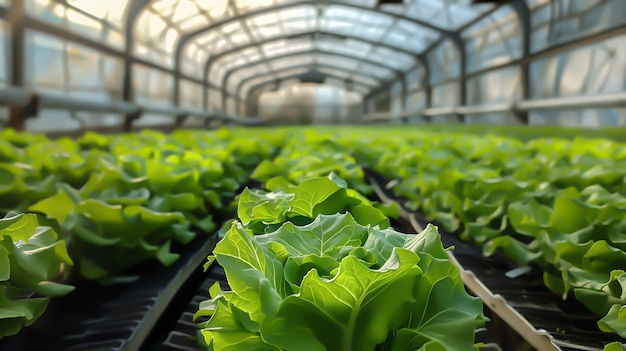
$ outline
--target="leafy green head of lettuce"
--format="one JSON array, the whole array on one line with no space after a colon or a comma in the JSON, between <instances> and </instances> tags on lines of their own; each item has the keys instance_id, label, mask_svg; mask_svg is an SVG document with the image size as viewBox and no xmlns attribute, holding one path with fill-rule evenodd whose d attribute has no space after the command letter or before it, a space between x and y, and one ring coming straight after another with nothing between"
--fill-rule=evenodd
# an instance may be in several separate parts
<instances>
[{"instance_id":1,"label":"leafy green head of lettuce","mask_svg":"<svg viewBox=\"0 0 626 351\"><path fill-rule=\"evenodd\" d=\"M223 291L216 285L211 290L212 299L202 303L196 317L212 317L201 326L205 344L212 350L310 350L315 351L390 350L469 350L474 348L474 330L485 322L480 299L467 295L460 277L458 268L451 263L441 243L436 227L430 226L421 234L411 235L359 224L350 214L319 215L312 223L301 226L287 222L274 232L253 236L239 223L235 223L216 247L210 261L214 259L224 267L232 291Z\"/></svg>"},{"instance_id":2,"label":"leafy green head of lettuce","mask_svg":"<svg viewBox=\"0 0 626 351\"><path fill-rule=\"evenodd\" d=\"M64 295L72 291L73 287L59 282L73 263L66 249L65 242L59 239L56 232L49 227L39 226L36 216L32 214L21 214L9 213L5 218L0 218L0 338L15 334L24 326L31 325L42 315L46 308L49 296L57 296Z\"/></svg>"},{"instance_id":3,"label":"leafy green head of lettuce","mask_svg":"<svg viewBox=\"0 0 626 351\"><path fill-rule=\"evenodd\" d=\"M333 173L328 176L308 179L297 185L292 185L286 178L278 177L268 180L266 186L270 191L244 189L239 199L238 216L245 228L256 234L260 234L272 231L287 221L297 224L309 224L320 214L330 214L350 212L359 224L387 228L390 224L388 216L398 218L397 207L390 207L370 201L355 190L348 188L347 183Z\"/></svg>"}]
</instances>

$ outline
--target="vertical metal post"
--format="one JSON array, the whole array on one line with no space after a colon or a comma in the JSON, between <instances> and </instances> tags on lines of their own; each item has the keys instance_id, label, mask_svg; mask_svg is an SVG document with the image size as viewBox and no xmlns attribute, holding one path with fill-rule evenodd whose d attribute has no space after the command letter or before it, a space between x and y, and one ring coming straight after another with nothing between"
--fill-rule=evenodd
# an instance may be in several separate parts
<instances>
[{"instance_id":1,"label":"vertical metal post","mask_svg":"<svg viewBox=\"0 0 626 351\"><path fill-rule=\"evenodd\" d=\"M456 46L459 53L459 62L460 68L458 84L458 102L459 106L466 106L467 101L466 86L467 62L467 57L465 45L464 41L459 33L457 33L451 38ZM456 117L461 123L466 123L466 119L465 115L461 114L457 114Z\"/></svg>"},{"instance_id":2,"label":"vertical metal post","mask_svg":"<svg viewBox=\"0 0 626 351\"><path fill-rule=\"evenodd\" d=\"M516 0L511 4L517 13L522 29L522 55L519 70L521 90L521 100L526 101L530 99L530 73L528 56L530 56L531 40L531 15L528 6L524 0ZM529 111L513 111L517 119L523 124L529 124Z\"/></svg>"},{"instance_id":3,"label":"vertical metal post","mask_svg":"<svg viewBox=\"0 0 626 351\"><path fill-rule=\"evenodd\" d=\"M24 73L25 55L24 53L25 47L24 43L25 39L25 5L23 0L11 0L11 8L9 17L10 21L11 33L12 38L11 43L10 69L9 76L11 85L19 87L24 87ZM9 125L16 130L25 130L25 120L28 116L25 107L9 106Z\"/></svg>"},{"instance_id":4,"label":"vertical metal post","mask_svg":"<svg viewBox=\"0 0 626 351\"><path fill-rule=\"evenodd\" d=\"M405 116L404 117L400 117L401 122L408 122L408 116L404 115L407 111L407 105L408 91L406 81L406 77L402 75L400 75L401 91L400 93L401 97L401 115Z\"/></svg>"},{"instance_id":5,"label":"vertical metal post","mask_svg":"<svg viewBox=\"0 0 626 351\"><path fill-rule=\"evenodd\" d=\"M432 98L433 96L432 91L432 87L430 79L430 68L427 61L425 68L426 68L423 79L423 83L425 99L425 104L424 109L428 109L432 107ZM429 116L422 116L423 119L427 122L431 122L431 117Z\"/></svg>"},{"instance_id":6,"label":"vertical metal post","mask_svg":"<svg viewBox=\"0 0 626 351\"><path fill-rule=\"evenodd\" d=\"M135 43L135 35L134 30L136 23L136 21L142 9L148 4L150 0L135 0L128 3L127 13L124 31L125 46L124 57L124 72L122 92L122 99L126 102L133 102L134 98L134 94L133 85L134 81L132 65L133 65L133 50ZM131 132L133 121L141 117L141 110L135 113L126 115L124 123L124 131Z\"/></svg>"}]
</instances>

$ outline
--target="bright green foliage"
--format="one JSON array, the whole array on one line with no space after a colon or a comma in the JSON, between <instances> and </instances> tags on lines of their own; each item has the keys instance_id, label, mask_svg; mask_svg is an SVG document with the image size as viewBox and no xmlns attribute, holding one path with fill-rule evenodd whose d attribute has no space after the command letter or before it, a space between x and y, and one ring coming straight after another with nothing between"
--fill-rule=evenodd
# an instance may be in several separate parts
<instances>
[{"instance_id":1,"label":"bright green foliage","mask_svg":"<svg viewBox=\"0 0 626 351\"><path fill-rule=\"evenodd\" d=\"M11 213L0 220L0 338L15 334L24 326L30 325L36 321L46 309L49 296L57 296L64 295L73 290L72 286L56 282L66 273L66 269L74 263L67 253L64 241L58 239L57 233L49 227L38 226L37 217L32 214L17 214ZM40 297L31 297L34 293Z\"/></svg>"},{"instance_id":2,"label":"bright green foliage","mask_svg":"<svg viewBox=\"0 0 626 351\"><path fill-rule=\"evenodd\" d=\"M363 130L357 139L350 133L344 134L338 142L355 150L355 156L361 164L376 170L389 180L398 180L393 190L396 194L407 199L406 206L423 212L430 218L440 223L447 231L459 233L460 237L484 246L484 254L489 255L501 250L520 264L531 264L545 268L544 279L546 286L566 298L571 290L574 296L594 312L604 317L598 326L625 336L626 330L617 313L625 303L614 271L626 268L626 201L624 180L626 176L626 146L606 140L590 140L538 139L527 142L489 135L480 137L460 134L406 132L394 130L390 136Z\"/></svg>"},{"instance_id":3,"label":"bright green foliage","mask_svg":"<svg viewBox=\"0 0 626 351\"><path fill-rule=\"evenodd\" d=\"M279 155L272 160L265 160L259 164L252 174L252 178L265 182L275 177L282 176L292 183L297 184L314 177L325 177L332 173L345 180L350 188L354 189L363 194L370 194L373 188L364 181L364 171L354 158L347 153L347 149L335 141L333 135L317 133L313 131L300 131L293 134L284 144Z\"/></svg>"},{"instance_id":4,"label":"bright green foliage","mask_svg":"<svg viewBox=\"0 0 626 351\"><path fill-rule=\"evenodd\" d=\"M299 224L308 224L320 214L329 214L350 212L360 224L389 228L389 217L380 209L387 210L380 204L371 202L354 190L347 188L347 183L332 173L327 177L321 177L308 179L296 186L290 184L286 179L279 177L270 179L266 185L272 192L257 190L244 189L239 199L238 216L245 228L256 234L272 231L286 221L290 221Z\"/></svg>"},{"instance_id":5,"label":"bright green foliage","mask_svg":"<svg viewBox=\"0 0 626 351\"><path fill-rule=\"evenodd\" d=\"M155 259L166 265L172 265L179 255L170 251L174 241L185 245L194 238L196 230L212 234L215 229L214 214L231 210L230 202L261 159L270 156L275 150L271 143L249 140L227 131L212 134L179 131L170 136L155 132L146 131L139 134L122 135L107 137L91 133L74 142L68 139L57 141L50 149L56 158L41 158L41 164L60 164L57 158L66 154L78 160L87 155L100 155L95 164L89 163L89 171L85 174L82 168L70 168L64 173L50 168L50 172L66 174L51 181L54 191L28 208L56 220L69 237L77 263L78 273L85 278L105 283L126 282L137 277L124 275L127 270L146 260ZM41 149L49 144L42 143L28 146ZM90 158L79 165L87 164Z\"/></svg>"},{"instance_id":6,"label":"bright green foliage","mask_svg":"<svg viewBox=\"0 0 626 351\"><path fill-rule=\"evenodd\" d=\"M222 292L216 284L211 290L212 300L204 301L195 317L211 316L211 320L201 325L204 341L210 350L347 350L364 350L473 349L474 329L484 323L481 300L466 294L457 268L448 260L435 227L430 226L420 235L409 235L358 223L350 213L317 216L313 222L302 226L287 222L274 231L261 235L250 235L239 222L234 224L214 250L215 259L224 267L232 291Z\"/></svg>"},{"instance_id":7,"label":"bright green foliage","mask_svg":"<svg viewBox=\"0 0 626 351\"><path fill-rule=\"evenodd\" d=\"M615 342L608 344L604 347L603 351L626 351L626 344L622 344L618 342Z\"/></svg>"}]
</instances>

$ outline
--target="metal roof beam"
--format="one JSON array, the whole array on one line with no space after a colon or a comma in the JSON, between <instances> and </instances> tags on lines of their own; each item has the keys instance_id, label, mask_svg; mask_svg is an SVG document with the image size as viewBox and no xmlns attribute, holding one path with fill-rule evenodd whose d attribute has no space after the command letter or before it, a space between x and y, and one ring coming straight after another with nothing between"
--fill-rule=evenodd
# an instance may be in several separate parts
<instances>
[{"instance_id":1,"label":"metal roof beam","mask_svg":"<svg viewBox=\"0 0 626 351\"><path fill-rule=\"evenodd\" d=\"M266 81L255 84L251 86L245 99L247 102L247 104L250 104L252 95L259 89L267 85L273 84L277 79L269 79L269 77ZM281 76L279 80L283 81L286 80L300 77L303 74L293 74L291 75ZM340 80L344 80L347 78L332 74L323 73L326 77L335 79ZM369 90L372 86L366 85L362 83L356 82L351 83L355 85L361 86ZM241 114L241 111L238 112Z\"/></svg>"},{"instance_id":2,"label":"metal roof beam","mask_svg":"<svg viewBox=\"0 0 626 351\"><path fill-rule=\"evenodd\" d=\"M502 3L496 4L490 9L481 14L472 20L466 23L455 31L454 33L457 38L453 39L458 50L461 44L464 46L464 41L462 38L462 32L489 16L506 4ZM426 68L429 67L428 62L428 53L430 52L446 40L452 39L452 36L446 37L442 36L435 41L422 53L423 57L423 61L419 62ZM379 93L383 90L390 87L396 80L387 82L382 86L369 94L365 99L368 99ZM428 96L428 100L429 102L432 89L430 88L429 73L428 68L426 74L427 78L424 85ZM416 64L407 71L409 72L415 70L418 66ZM517 2L524 2L524 0L514 0ZM515 4L510 5L515 8Z\"/></svg>"},{"instance_id":3,"label":"metal roof beam","mask_svg":"<svg viewBox=\"0 0 626 351\"><path fill-rule=\"evenodd\" d=\"M440 33L445 36L451 35L453 32L434 25L431 23L400 14L385 12L369 6L330 0L307 0L303 1L283 3L272 6L264 7L235 16L230 17L216 22L204 27L191 32L181 37L176 52L180 53L186 44L195 37L209 31L214 30L224 25L234 21L242 21L251 17L294 7L307 6L314 6L316 7L336 5L374 13L381 14L400 20L404 20Z\"/></svg>"},{"instance_id":4,"label":"metal roof beam","mask_svg":"<svg viewBox=\"0 0 626 351\"><path fill-rule=\"evenodd\" d=\"M226 90L230 77L237 71L245 68L249 68L251 64L255 66L276 60L303 55L310 55L319 54L330 55L364 62L368 64L379 66L394 72L397 77L401 77L404 72L383 63L365 58L366 59L357 58L348 54L333 52L333 51L317 49L313 49L311 50L305 50L289 53L252 62L246 65L243 65L232 68L225 73L222 82L223 89ZM225 107L225 103L227 96L223 91L223 99L222 106Z\"/></svg>"},{"instance_id":5,"label":"metal roof beam","mask_svg":"<svg viewBox=\"0 0 626 351\"><path fill-rule=\"evenodd\" d=\"M316 34L321 34L342 39L350 39L382 47L409 55L414 57L426 67L426 60L422 55L406 49L375 41L365 39L357 36L342 34L327 31L311 30L291 35L288 35L271 38L244 45L219 53L208 58L204 66L203 76L208 83L209 79L209 73L213 64L222 57L234 54L240 51L244 51L251 48L257 48L263 45L287 39L294 39L312 36ZM222 95L228 95L226 88L223 84L220 88L222 91ZM208 94L208 85L205 88L204 95ZM312 38L311 42L315 42Z\"/></svg>"},{"instance_id":6,"label":"metal roof beam","mask_svg":"<svg viewBox=\"0 0 626 351\"><path fill-rule=\"evenodd\" d=\"M185 45L195 37L209 31L214 30L224 25L234 21L242 21L255 16L290 8L301 6L315 6L317 9L323 6L336 5L376 13L380 13L392 17L395 21L400 20L404 20L419 26L425 27L438 32L444 37L448 37L453 38L454 32L436 26L426 21L424 21L400 14L384 12L368 6L329 0L308 0L298 2L288 3L284 3L273 6L266 7L251 11L216 22L210 25L191 32L182 36L177 45L174 54L175 70L180 71L181 58ZM213 60L210 57L205 66L204 77L208 77L208 71ZM417 55L420 61L424 61L421 57L421 55ZM416 56L415 52L409 52L410 55ZM205 94L209 88L205 87ZM390 48L397 50L396 46ZM370 41L372 44L377 42ZM352 38L356 40L361 38Z\"/></svg>"},{"instance_id":7,"label":"metal roof beam","mask_svg":"<svg viewBox=\"0 0 626 351\"><path fill-rule=\"evenodd\" d=\"M237 86L234 96L241 96L241 90L245 84L249 81L260 77L269 76L270 72L258 75L249 77L241 80ZM317 63L310 66L312 71L313 70L320 67L322 68L337 69L337 67L330 65ZM287 71L299 68L299 66L292 66L290 67L285 67L271 73L279 74L281 72ZM370 85L360 82L354 81L353 83L361 86L371 88L377 85ZM381 80L371 75L364 75L364 76L377 81ZM349 79L349 75L348 77L344 77L338 78L344 80ZM321 73L327 76L331 76L329 74ZM303 74L299 74L296 76L300 76ZM335 77L341 77L336 75Z\"/></svg>"}]
</instances>

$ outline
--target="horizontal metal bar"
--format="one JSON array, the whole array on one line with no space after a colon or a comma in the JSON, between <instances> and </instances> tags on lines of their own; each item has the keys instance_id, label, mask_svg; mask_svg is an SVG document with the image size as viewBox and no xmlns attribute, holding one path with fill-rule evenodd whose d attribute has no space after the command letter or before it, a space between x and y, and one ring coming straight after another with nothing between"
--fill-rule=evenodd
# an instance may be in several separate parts
<instances>
[{"instance_id":1,"label":"horizontal metal bar","mask_svg":"<svg viewBox=\"0 0 626 351\"><path fill-rule=\"evenodd\" d=\"M426 116L448 115L449 115L458 113L456 112L456 107L434 107L436 108L431 108L423 110L420 114Z\"/></svg>"},{"instance_id":2,"label":"horizontal metal bar","mask_svg":"<svg viewBox=\"0 0 626 351\"><path fill-rule=\"evenodd\" d=\"M45 109L97 112L111 113L132 114L139 112L140 108L136 105L121 101L96 101L52 94L48 93L38 93L40 106Z\"/></svg>"},{"instance_id":3,"label":"horizontal metal bar","mask_svg":"<svg viewBox=\"0 0 626 351\"><path fill-rule=\"evenodd\" d=\"M245 117L233 116L226 114L218 112L194 111L190 111L189 114L190 116L203 118L207 119L220 120L235 123L235 124L252 126L265 124L265 122L259 118L255 117Z\"/></svg>"},{"instance_id":4,"label":"horizontal metal bar","mask_svg":"<svg viewBox=\"0 0 626 351\"><path fill-rule=\"evenodd\" d=\"M492 72L512 67L519 67L524 64L529 64L533 62L555 56L590 45L615 37L626 34L626 26L617 26L576 39L552 45L538 51L532 52L529 56L524 58L513 59L503 63L478 69L471 71L460 77L452 77L443 79L435 82L431 82L432 86L434 87L457 82L461 79L467 80L485 75Z\"/></svg>"},{"instance_id":5,"label":"horizontal metal bar","mask_svg":"<svg viewBox=\"0 0 626 351\"><path fill-rule=\"evenodd\" d=\"M554 98L522 101L518 102L471 106L443 107L438 107L421 110L416 110L399 113L373 113L364 119L368 121L396 118L405 118L411 116L466 115L476 115L503 112L526 111L561 110L566 110L592 108L621 108L626 107L626 92L619 93L585 96L563 97Z\"/></svg>"},{"instance_id":6,"label":"horizontal metal bar","mask_svg":"<svg viewBox=\"0 0 626 351\"><path fill-rule=\"evenodd\" d=\"M165 107L149 105L145 105L141 107L143 113L153 114L157 115L172 116L180 117L189 115L190 112L186 110L174 107L166 106Z\"/></svg>"},{"instance_id":7,"label":"horizontal metal bar","mask_svg":"<svg viewBox=\"0 0 626 351\"><path fill-rule=\"evenodd\" d=\"M33 17L25 17L25 24L27 28L41 32L45 34L54 36L62 40L66 40L79 45L96 51L101 54L125 59L128 58L133 64L137 64L169 74L174 75L177 73L172 69L146 59L133 55L129 56L123 51L115 48L101 41L84 36L78 33L73 32L61 26L46 22ZM180 73L180 77L190 81L201 85L206 83L202 79L192 76L186 74ZM206 81L209 87L218 88L216 86Z\"/></svg>"},{"instance_id":8,"label":"horizontal metal bar","mask_svg":"<svg viewBox=\"0 0 626 351\"><path fill-rule=\"evenodd\" d=\"M13 106L20 106L18 107L26 106L30 102L33 94L23 89L18 88L9 86L0 88L0 105Z\"/></svg>"},{"instance_id":9,"label":"horizontal metal bar","mask_svg":"<svg viewBox=\"0 0 626 351\"><path fill-rule=\"evenodd\" d=\"M496 104L480 106L464 106L456 108L456 113L461 114L473 115L478 114L485 114L490 113L505 112L510 110L513 108L513 104L509 103L504 103L500 104Z\"/></svg>"},{"instance_id":10,"label":"horizontal metal bar","mask_svg":"<svg viewBox=\"0 0 626 351\"><path fill-rule=\"evenodd\" d=\"M605 108L626 107L626 92L620 93L591 96L576 96L561 98L556 98L536 100L528 100L517 103L514 108L518 110L526 111L529 110L560 110L582 108Z\"/></svg>"},{"instance_id":11,"label":"horizontal metal bar","mask_svg":"<svg viewBox=\"0 0 626 351\"><path fill-rule=\"evenodd\" d=\"M169 116L175 118L189 116L193 116L205 118L222 120L236 124L251 126L265 124L260 118L245 118L217 112L213 112L190 110L167 106L140 105L121 101L97 101L42 92L31 92L25 89L12 86L0 88L0 106L25 106L31 102L34 96L38 98L37 102L42 109L46 109L89 112L110 113L129 115L141 114L145 113Z\"/></svg>"}]
</instances>

